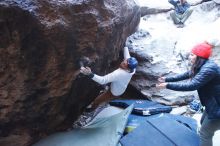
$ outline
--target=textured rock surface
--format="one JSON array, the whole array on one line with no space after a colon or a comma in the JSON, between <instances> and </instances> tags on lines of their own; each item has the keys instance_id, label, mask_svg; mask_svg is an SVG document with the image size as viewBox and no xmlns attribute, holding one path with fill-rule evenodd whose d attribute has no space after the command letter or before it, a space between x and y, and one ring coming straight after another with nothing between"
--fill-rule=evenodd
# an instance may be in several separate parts
<instances>
[{"instance_id":1,"label":"textured rock surface","mask_svg":"<svg viewBox=\"0 0 220 146\"><path fill-rule=\"evenodd\" d=\"M78 62L80 58L84 56L88 57L92 67L96 73L103 74L111 69L110 63L118 59L120 50L124 45L127 37L135 31L140 19L140 10L134 1L126 0L102 0L98 1L94 0L46 0L42 1L38 0L6 0L0 2L0 105L0 145L4 146L10 139L15 141L20 139L25 135L24 142L15 145L29 145L34 136L39 136L40 132L45 131L40 136L60 129L59 125L70 117L72 121L78 116L82 109L98 94L96 90L98 86L93 82L85 77L78 75ZM13 145L8 143L8 146Z\"/></svg>"}]
</instances>

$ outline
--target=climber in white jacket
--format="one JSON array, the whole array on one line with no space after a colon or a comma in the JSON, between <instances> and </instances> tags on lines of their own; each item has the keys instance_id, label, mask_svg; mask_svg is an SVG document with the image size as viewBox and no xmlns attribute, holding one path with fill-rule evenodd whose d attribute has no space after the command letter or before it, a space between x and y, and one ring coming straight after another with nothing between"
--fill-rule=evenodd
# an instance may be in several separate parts
<instances>
[{"instance_id":1,"label":"climber in white jacket","mask_svg":"<svg viewBox=\"0 0 220 146\"><path fill-rule=\"evenodd\" d=\"M91 105L92 107L90 108L94 109L100 104L104 102L108 101L121 95L124 93L132 77L136 71L136 68L138 64L138 62L135 57L130 57L130 55L127 47L124 47L124 59L121 63L118 69L104 76L100 76L93 73L89 67L81 67L80 72L84 74L85 75L87 75L92 79L98 83L103 85L104 84L111 83L110 88L110 89L105 92L101 94L95 99Z\"/></svg>"}]
</instances>

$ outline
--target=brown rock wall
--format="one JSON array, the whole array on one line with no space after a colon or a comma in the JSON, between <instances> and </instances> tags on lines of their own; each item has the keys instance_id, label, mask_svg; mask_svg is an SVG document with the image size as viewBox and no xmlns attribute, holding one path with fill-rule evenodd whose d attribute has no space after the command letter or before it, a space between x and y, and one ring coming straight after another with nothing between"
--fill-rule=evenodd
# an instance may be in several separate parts
<instances>
[{"instance_id":1,"label":"brown rock wall","mask_svg":"<svg viewBox=\"0 0 220 146\"><path fill-rule=\"evenodd\" d=\"M0 2L0 105L0 141L0 145L4 144L7 137L18 137L25 134L19 133L27 133L27 141L31 141L29 137L39 136L39 133L49 133L60 129L60 126L65 120L72 119L68 121L75 120L84 107L91 102L98 93L99 86L89 79L78 74L78 62L81 57L85 56L89 58L93 71L102 75L112 69L111 62L117 60L119 56L119 52L124 45L127 37L135 31L140 19L140 11L138 6L132 1L103 0L99 1L93 0L70 1L64 0L29 0L25 1L19 0L6 0Z\"/></svg>"}]
</instances>

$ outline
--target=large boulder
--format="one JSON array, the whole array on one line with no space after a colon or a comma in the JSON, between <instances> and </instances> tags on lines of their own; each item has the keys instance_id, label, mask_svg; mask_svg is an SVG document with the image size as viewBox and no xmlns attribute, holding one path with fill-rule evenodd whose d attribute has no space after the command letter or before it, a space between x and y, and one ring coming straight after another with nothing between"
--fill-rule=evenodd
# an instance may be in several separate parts
<instances>
[{"instance_id":1,"label":"large boulder","mask_svg":"<svg viewBox=\"0 0 220 146\"><path fill-rule=\"evenodd\" d=\"M79 75L79 59L86 58L91 65L94 72L102 74L112 69L111 62L118 59L120 50L124 45L127 37L133 33L138 25L140 20L140 8L136 5L135 1L127 0L76 0L46 0L42 1L38 0L5 0L0 2L0 106L0 146L20 145L24 146L30 144L34 138L39 138L39 134L44 135L60 129L60 125L65 121L71 121L77 118L83 108L93 100L97 94L97 84L85 77ZM25 135L22 144L18 141Z\"/></svg>"}]
</instances>

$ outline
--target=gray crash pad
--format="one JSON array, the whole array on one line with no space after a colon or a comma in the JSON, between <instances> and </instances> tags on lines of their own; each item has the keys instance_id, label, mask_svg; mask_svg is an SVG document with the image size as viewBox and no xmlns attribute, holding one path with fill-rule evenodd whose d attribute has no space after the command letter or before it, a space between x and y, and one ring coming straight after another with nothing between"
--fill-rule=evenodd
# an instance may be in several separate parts
<instances>
[{"instance_id":1,"label":"gray crash pad","mask_svg":"<svg viewBox=\"0 0 220 146\"><path fill-rule=\"evenodd\" d=\"M87 126L82 128L76 129L70 130L72 131L58 133L50 136L44 139L33 145L34 146L116 146L118 143L120 139L123 134L128 118L133 108L133 104L118 114L109 117L96 119L96 120L91 123Z\"/></svg>"}]
</instances>

